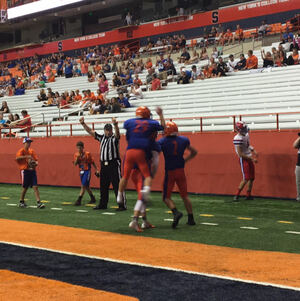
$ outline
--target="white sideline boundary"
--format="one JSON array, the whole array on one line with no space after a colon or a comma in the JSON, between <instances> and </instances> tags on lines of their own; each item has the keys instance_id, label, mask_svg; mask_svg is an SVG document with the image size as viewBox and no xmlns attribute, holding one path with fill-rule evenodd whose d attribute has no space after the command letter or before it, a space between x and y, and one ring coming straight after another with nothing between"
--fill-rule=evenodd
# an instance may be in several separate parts
<instances>
[{"instance_id":1,"label":"white sideline boundary","mask_svg":"<svg viewBox=\"0 0 300 301\"><path fill-rule=\"evenodd\" d=\"M300 292L300 288L271 283L255 281L237 278L226 276L211 274L192 271L173 268L169 267L159 266L141 263L122 260L113 259L111 258L88 255L59 250L28 245L17 243L5 241L0 241L3 244L16 246L20 247L24 247L30 249L34 249L52 252L65 255L69 255L81 257L85 258L96 259L116 263L132 265L151 268L164 270L168 271L181 272L188 274L203 276L211 278L217 278L225 280L235 281L265 286L270 286L276 288L292 290Z\"/></svg>"}]
</instances>

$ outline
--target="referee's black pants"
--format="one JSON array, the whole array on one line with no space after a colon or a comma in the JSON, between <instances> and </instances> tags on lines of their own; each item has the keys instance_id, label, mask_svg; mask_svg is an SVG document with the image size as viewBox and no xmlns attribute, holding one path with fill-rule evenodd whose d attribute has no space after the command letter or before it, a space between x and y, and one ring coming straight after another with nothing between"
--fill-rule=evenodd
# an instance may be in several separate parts
<instances>
[{"instance_id":1,"label":"referee's black pants","mask_svg":"<svg viewBox=\"0 0 300 301\"><path fill-rule=\"evenodd\" d=\"M111 183L116 197L117 198L120 179L121 179L121 161L119 160L110 160L112 161L101 162L100 181L100 206L107 206L109 199L109 187Z\"/></svg>"}]
</instances>

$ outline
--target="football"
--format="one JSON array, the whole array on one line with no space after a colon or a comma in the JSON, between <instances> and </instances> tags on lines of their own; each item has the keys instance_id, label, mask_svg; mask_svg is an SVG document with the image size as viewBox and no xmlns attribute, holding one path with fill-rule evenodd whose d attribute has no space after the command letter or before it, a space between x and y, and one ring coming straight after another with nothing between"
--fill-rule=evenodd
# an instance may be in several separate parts
<instances>
[{"instance_id":1,"label":"football","mask_svg":"<svg viewBox=\"0 0 300 301\"><path fill-rule=\"evenodd\" d=\"M37 165L37 162L35 160L31 159L29 160L28 161L28 166L30 169L34 169Z\"/></svg>"}]
</instances>

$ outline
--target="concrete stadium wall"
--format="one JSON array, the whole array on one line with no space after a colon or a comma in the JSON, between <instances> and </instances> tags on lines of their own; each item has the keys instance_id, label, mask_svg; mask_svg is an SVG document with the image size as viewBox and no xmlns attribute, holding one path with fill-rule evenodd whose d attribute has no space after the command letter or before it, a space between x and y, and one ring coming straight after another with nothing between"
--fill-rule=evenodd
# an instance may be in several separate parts
<instances>
[{"instance_id":1,"label":"concrete stadium wall","mask_svg":"<svg viewBox=\"0 0 300 301\"><path fill-rule=\"evenodd\" d=\"M196 158L187 164L186 169L188 181L188 190L193 193L210 194L234 194L241 179L241 172L238 159L234 151L232 140L235 134L231 132L223 132L221 133L186 133L192 144L199 152ZM251 143L259 153L259 162L256 166L256 179L253 194L257 196L284 198L295 198L296 193L294 172L297 156L297 152L292 146L293 141L297 138L297 131L291 131L276 132L270 131L258 131L250 133ZM39 184L46 185L69 186L80 186L78 170L72 164L76 141L81 140L85 143L86 149L92 153L99 166L99 143L92 138L86 137L63 137L34 139L32 146L39 156L38 176ZM0 183L20 183L20 174L15 159L15 155L18 149L22 147L22 141L18 139L0 139ZM161 163L157 176L154 181L153 189L160 191L162 187L163 177L163 159L161 156ZM123 156L126 144L124 135L121 139L121 155ZM98 179L94 175L91 182L93 187L99 187ZM129 188L133 188L132 183Z\"/></svg>"}]
</instances>

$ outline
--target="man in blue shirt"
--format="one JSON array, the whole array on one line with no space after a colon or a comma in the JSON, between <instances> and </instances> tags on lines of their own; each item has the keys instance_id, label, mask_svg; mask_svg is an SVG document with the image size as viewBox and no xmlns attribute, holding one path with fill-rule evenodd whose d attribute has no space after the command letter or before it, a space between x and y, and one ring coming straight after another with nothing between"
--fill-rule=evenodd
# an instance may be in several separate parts
<instances>
[{"instance_id":1,"label":"man in blue shirt","mask_svg":"<svg viewBox=\"0 0 300 301\"><path fill-rule=\"evenodd\" d=\"M148 200L151 188L152 180L147 160L147 154L150 150L153 138L157 131L164 130L165 122L162 109L157 106L156 112L160 118L160 122L150 119L151 111L146 107L139 107L136 111L136 118L125 121L124 126L126 130L126 138L128 142L128 146L125 154L123 176L120 182L117 200L119 204L123 204L123 192L125 191L131 172L136 164L144 178L144 186L142 192L143 197L146 201Z\"/></svg>"},{"instance_id":2,"label":"man in blue shirt","mask_svg":"<svg viewBox=\"0 0 300 301\"><path fill-rule=\"evenodd\" d=\"M73 63L72 65L71 61L67 61L65 65L65 78L69 78L73 77Z\"/></svg>"},{"instance_id":3,"label":"man in blue shirt","mask_svg":"<svg viewBox=\"0 0 300 301\"><path fill-rule=\"evenodd\" d=\"M165 137L159 140L158 142L161 146L165 161L165 176L163 190L163 200L172 212L174 217L172 227L176 228L180 219L182 218L183 214L178 211L171 197L174 186L176 183L179 190L179 193L184 202L184 204L188 214L188 225L195 225L193 214L191 200L188 198L186 176L185 177L184 167L186 162L192 159L197 155L197 151L191 146L188 138L183 136L178 136L178 126L173 122L167 122L165 129ZM186 149L191 153L184 159L184 153Z\"/></svg>"},{"instance_id":4,"label":"man in blue shirt","mask_svg":"<svg viewBox=\"0 0 300 301\"><path fill-rule=\"evenodd\" d=\"M123 92L120 92L119 95L118 100L122 108L129 108L131 106L128 100L128 98L124 97L124 96Z\"/></svg>"}]
</instances>

